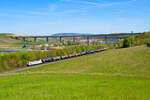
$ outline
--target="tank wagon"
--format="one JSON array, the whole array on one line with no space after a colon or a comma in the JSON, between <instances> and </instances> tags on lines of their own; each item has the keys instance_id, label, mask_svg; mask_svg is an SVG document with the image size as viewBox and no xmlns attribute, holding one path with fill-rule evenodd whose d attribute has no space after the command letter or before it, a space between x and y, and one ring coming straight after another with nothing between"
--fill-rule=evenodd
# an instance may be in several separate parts
<instances>
[{"instance_id":1,"label":"tank wagon","mask_svg":"<svg viewBox=\"0 0 150 100\"><path fill-rule=\"evenodd\" d=\"M42 60L39 60L35 61L31 61L27 63L27 67L28 66L38 65L43 63Z\"/></svg>"},{"instance_id":2,"label":"tank wagon","mask_svg":"<svg viewBox=\"0 0 150 100\"><path fill-rule=\"evenodd\" d=\"M62 60L69 59L80 56L82 56L90 54L104 51L108 49L109 48L105 48L103 49L95 50L83 52L75 54L71 54L63 56L59 56L50 58L47 58L35 61L31 61L27 63L27 66L31 66L38 65L42 64L47 63L58 61Z\"/></svg>"}]
</instances>

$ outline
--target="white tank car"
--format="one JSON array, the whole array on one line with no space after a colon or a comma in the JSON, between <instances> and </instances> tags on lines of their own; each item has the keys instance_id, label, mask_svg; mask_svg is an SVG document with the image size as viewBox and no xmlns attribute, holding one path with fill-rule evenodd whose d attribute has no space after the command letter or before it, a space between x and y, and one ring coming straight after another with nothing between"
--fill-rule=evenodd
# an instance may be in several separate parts
<instances>
[{"instance_id":1,"label":"white tank car","mask_svg":"<svg viewBox=\"0 0 150 100\"><path fill-rule=\"evenodd\" d=\"M42 60L38 60L36 61L32 61L27 63L27 66L38 65L38 64L42 64Z\"/></svg>"}]
</instances>

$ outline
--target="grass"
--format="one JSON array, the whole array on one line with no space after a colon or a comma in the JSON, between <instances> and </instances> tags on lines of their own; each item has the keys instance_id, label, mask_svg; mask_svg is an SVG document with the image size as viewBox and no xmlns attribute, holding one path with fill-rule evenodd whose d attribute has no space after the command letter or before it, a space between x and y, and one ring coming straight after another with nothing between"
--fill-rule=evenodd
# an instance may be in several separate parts
<instances>
[{"instance_id":1,"label":"grass","mask_svg":"<svg viewBox=\"0 0 150 100\"><path fill-rule=\"evenodd\" d=\"M130 48L125 49L121 49L115 50L117 49L111 50L107 50L109 51L94 54L85 56L78 58L72 59L67 61L59 62L48 65L44 65L37 68L30 69L22 71L23 72L39 72L37 71L43 72L47 71L57 73L97 73L117 74L127 75L144 76L149 76L150 74L150 48L149 48L145 46L140 46L142 47Z\"/></svg>"},{"instance_id":2,"label":"grass","mask_svg":"<svg viewBox=\"0 0 150 100\"><path fill-rule=\"evenodd\" d=\"M5 49L4 48L0 48L0 52L3 52Z\"/></svg>"},{"instance_id":3,"label":"grass","mask_svg":"<svg viewBox=\"0 0 150 100\"><path fill-rule=\"evenodd\" d=\"M26 100L55 100L147 100L149 99L149 95L150 85L149 86L150 80L142 79L130 78L126 77L122 77L116 76L118 77L106 76L93 75L83 74L85 75L79 74L30 74L28 75L20 75L8 77L1 77L0 86L0 99L3 100L19 100L17 99Z\"/></svg>"},{"instance_id":4,"label":"grass","mask_svg":"<svg viewBox=\"0 0 150 100\"><path fill-rule=\"evenodd\" d=\"M26 100L150 100L150 76L150 48L144 46L139 47L123 49L113 50L109 50L105 52L89 55L65 61L55 63L47 65L43 65L39 67L13 73L6 74L0 75L0 100L19 100L17 99Z\"/></svg>"}]
</instances>

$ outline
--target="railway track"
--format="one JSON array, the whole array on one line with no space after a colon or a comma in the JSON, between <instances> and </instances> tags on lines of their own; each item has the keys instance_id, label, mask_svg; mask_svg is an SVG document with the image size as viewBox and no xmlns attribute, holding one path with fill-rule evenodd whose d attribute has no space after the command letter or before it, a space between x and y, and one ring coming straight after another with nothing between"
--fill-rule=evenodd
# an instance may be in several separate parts
<instances>
[{"instance_id":1,"label":"railway track","mask_svg":"<svg viewBox=\"0 0 150 100\"><path fill-rule=\"evenodd\" d=\"M75 56L71 55L73 56L69 55L67 56L69 57L61 59L57 59L53 61L41 63L39 64L32 65L20 68L13 69L2 72L0 74L3 74L13 72L20 71L28 69L30 69L42 66L42 65L46 65L55 63L69 60L79 57L89 55L95 53L106 51L108 48L104 48L104 49L97 50L96 52L89 52L89 51L85 53L85 52L80 53L80 55ZM55 56L55 58L56 58L56 57Z\"/></svg>"}]
</instances>

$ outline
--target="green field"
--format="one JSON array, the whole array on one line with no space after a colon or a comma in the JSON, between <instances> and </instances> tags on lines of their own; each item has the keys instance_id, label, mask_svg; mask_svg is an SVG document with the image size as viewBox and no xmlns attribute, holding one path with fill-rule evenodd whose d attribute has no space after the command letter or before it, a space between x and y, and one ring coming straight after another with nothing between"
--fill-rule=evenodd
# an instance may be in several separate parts
<instances>
[{"instance_id":1,"label":"green field","mask_svg":"<svg viewBox=\"0 0 150 100\"><path fill-rule=\"evenodd\" d=\"M110 50L103 52L89 55L69 60L41 66L36 68L29 69L12 73L0 75L0 100L150 100L150 48L143 46L138 47L123 49L118 49Z\"/></svg>"}]
</instances>

